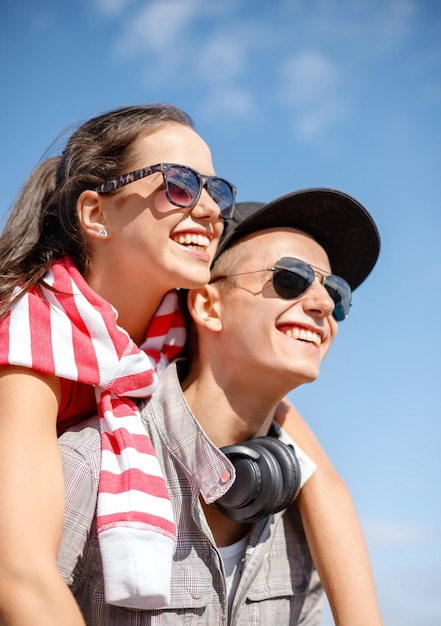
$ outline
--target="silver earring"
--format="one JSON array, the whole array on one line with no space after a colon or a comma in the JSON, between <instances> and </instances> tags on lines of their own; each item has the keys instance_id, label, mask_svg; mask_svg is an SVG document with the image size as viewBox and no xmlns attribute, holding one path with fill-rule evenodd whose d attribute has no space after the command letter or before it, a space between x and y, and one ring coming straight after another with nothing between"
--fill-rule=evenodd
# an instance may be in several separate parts
<instances>
[{"instance_id":1,"label":"silver earring","mask_svg":"<svg viewBox=\"0 0 441 626\"><path fill-rule=\"evenodd\" d=\"M102 238L106 238L108 235L107 229L103 228L99 230L99 236Z\"/></svg>"}]
</instances>

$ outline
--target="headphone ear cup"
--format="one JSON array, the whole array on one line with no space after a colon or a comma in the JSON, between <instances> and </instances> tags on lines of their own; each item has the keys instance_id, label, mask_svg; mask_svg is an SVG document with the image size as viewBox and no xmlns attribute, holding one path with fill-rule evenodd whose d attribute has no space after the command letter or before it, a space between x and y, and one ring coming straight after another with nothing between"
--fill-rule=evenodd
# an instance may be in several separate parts
<instances>
[{"instance_id":1,"label":"headphone ear cup","mask_svg":"<svg viewBox=\"0 0 441 626\"><path fill-rule=\"evenodd\" d=\"M279 466L272 453L259 443L260 437L234 445L225 447L221 449L235 467L236 479L226 494L216 501L215 506L219 509L229 518L242 523L250 523L263 518L270 514L275 504L279 501L281 490L281 474Z\"/></svg>"},{"instance_id":2,"label":"headphone ear cup","mask_svg":"<svg viewBox=\"0 0 441 626\"><path fill-rule=\"evenodd\" d=\"M299 462L292 446L286 444L276 437L268 436L259 438L266 449L272 452L278 463L282 477L281 486L282 487L279 499L272 512L278 512L286 508L292 503L300 490L301 480L301 472Z\"/></svg>"},{"instance_id":3,"label":"headphone ear cup","mask_svg":"<svg viewBox=\"0 0 441 626\"><path fill-rule=\"evenodd\" d=\"M300 468L293 449L274 437L257 437L239 444L220 448L232 463L236 471L236 477L235 481L227 493L213 504L229 518L242 523L250 523L264 518L287 507L293 500L298 491L300 483Z\"/></svg>"}]
</instances>

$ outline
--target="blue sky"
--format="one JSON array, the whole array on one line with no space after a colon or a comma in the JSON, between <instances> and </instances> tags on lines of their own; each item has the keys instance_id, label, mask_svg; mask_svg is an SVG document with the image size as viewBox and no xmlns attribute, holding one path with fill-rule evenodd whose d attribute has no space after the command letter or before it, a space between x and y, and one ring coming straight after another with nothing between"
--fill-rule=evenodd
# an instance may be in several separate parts
<instances>
[{"instance_id":1,"label":"blue sky","mask_svg":"<svg viewBox=\"0 0 441 626\"><path fill-rule=\"evenodd\" d=\"M212 147L216 172L237 184L239 200L267 201L299 187L324 186L339 188L355 196L373 214L383 239L380 259L370 278L355 293L351 317L340 326L339 336L322 369L320 380L292 394L292 399L307 418L352 491L369 547L386 626L438 626L441 622L441 418L439 392L441 385L439 312L441 305L441 4L434 0L95 0L23 0L13 3L2 0L0 25L1 87L0 211L6 213L23 182L56 137L68 127L115 106L145 102L169 101L185 109L193 117L198 131ZM50 150L60 150L60 140ZM323 624L333 624L328 614Z\"/></svg>"}]
</instances>

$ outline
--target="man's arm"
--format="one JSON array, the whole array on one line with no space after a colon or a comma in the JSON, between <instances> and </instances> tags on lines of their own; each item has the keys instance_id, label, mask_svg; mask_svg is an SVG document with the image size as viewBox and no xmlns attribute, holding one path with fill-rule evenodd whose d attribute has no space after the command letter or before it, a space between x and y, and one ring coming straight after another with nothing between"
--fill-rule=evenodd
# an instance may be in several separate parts
<instances>
[{"instance_id":1,"label":"man's arm","mask_svg":"<svg viewBox=\"0 0 441 626\"><path fill-rule=\"evenodd\" d=\"M314 461L317 465L317 469L301 490L296 502L299 509L310 549L328 599L332 611L336 626L381 626L382 622L369 557L356 510L350 493L345 483L338 474L318 441L301 416L288 401L284 400L279 405L275 418L289 434Z\"/></svg>"},{"instance_id":2,"label":"man's arm","mask_svg":"<svg viewBox=\"0 0 441 626\"><path fill-rule=\"evenodd\" d=\"M62 459L65 491L65 520L62 538L58 558L58 565L65 582L75 590L75 582L73 578L73 573L79 558L83 553L94 517L97 499L99 474L101 461L101 446L98 417L94 417L72 428L59 437L58 442Z\"/></svg>"}]
</instances>

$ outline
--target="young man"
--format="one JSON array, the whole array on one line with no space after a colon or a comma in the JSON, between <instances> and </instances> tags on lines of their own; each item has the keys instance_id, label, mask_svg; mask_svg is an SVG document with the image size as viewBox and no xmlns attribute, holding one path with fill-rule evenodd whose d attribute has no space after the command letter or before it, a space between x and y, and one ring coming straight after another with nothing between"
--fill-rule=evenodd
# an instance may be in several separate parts
<instances>
[{"instance_id":1,"label":"young man","mask_svg":"<svg viewBox=\"0 0 441 626\"><path fill-rule=\"evenodd\" d=\"M272 425L276 409L289 391L318 377L321 362L335 336L338 324L348 315L352 289L358 286L373 268L380 248L376 227L362 206L342 192L318 189L295 192L264 206L252 205L254 211L225 236L213 266L211 284L188 293L188 307L193 322L189 347L191 359L170 365L162 375L159 387L141 414L165 474L179 534L173 565L170 605L141 612L104 603L103 567L93 518L95 506L100 453L97 422L92 421L85 430L68 432L59 440L66 472L67 522L59 560L61 570L71 586L88 624L178 625L183 624L300 624L312 626L321 623L321 592L295 500L300 487L299 466L285 435ZM298 450L303 483L314 470L309 459Z\"/></svg>"}]
</instances>

